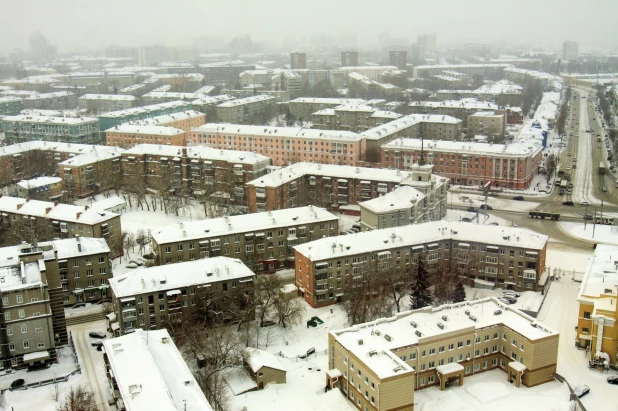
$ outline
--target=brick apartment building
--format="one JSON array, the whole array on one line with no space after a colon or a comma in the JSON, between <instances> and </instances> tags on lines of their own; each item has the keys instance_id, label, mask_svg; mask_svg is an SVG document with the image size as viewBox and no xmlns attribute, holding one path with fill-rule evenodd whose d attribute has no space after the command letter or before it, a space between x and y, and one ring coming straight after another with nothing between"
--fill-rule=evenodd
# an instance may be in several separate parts
<instances>
[{"instance_id":1,"label":"brick apartment building","mask_svg":"<svg viewBox=\"0 0 618 411\"><path fill-rule=\"evenodd\" d=\"M339 234L338 217L319 207L308 206L282 210L218 218L171 225L152 232L152 248L156 256L156 264L165 264L223 256L237 258L256 273L273 273L279 268L295 266L293 246L320 238Z\"/></svg>"},{"instance_id":2,"label":"brick apartment building","mask_svg":"<svg viewBox=\"0 0 618 411\"><path fill-rule=\"evenodd\" d=\"M493 187L497 187L513 189L526 189L539 172L539 168L542 161L542 146L538 141L530 140L515 142L507 145L496 144L442 141L424 141L423 148L425 164L433 164L435 172L450 179L451 184L479 186L491 181ZM396 140L382 146L381 155L383 167L406 169L412 165L419 162L421 153L421 139L405 139Z\"/></svg>"},{"instance_id":3,"label":"brick apartment building","mask_svg":"<svg viewBox=\"0 0 618 411\"><path fill-rule=\"evenodd\" d=\"M186 131L174 127L153 125L140 125L125 123L106 130L105 134L108 145L128 149L140 144L156 144L178 146L187 146L187 135Z\"/></svg>"},{"instance_id":4,"label":"brick apartment building","mask_svg":"<svg viewBox=\"0 0 618 411\"><path fill-rule=\"evenodd\" d=\"M77 198L82 198L96 194L112 188L120 188L122 181L121 157L122 149L117 149L113 150L101 152L91 152L70 158L58 164L58 174L63 182L63 197L69 200Z\"/></svg>"},{"instance_id":5,"label":"brick apartment building","mask_svg":"<svg viewBox=\"0 0 618 411\"><path fill-rule=\"evenodd\" d=\"M441 264L447 264L456 269L468 285L483 288L500 288L524 291L539 291L546 286L547 276L545 269L545 260L548 237L525 229L495 226L473 225L463 222L430 222L316 240L295 247L296 282L306 302L315 307L336 303L345 298L342 289L342 279L349 274L361 274L367 270L371 271L404 270L408 272L414 269L419 259L425 256L430 273Z\"/></svg>"}]
</instances>

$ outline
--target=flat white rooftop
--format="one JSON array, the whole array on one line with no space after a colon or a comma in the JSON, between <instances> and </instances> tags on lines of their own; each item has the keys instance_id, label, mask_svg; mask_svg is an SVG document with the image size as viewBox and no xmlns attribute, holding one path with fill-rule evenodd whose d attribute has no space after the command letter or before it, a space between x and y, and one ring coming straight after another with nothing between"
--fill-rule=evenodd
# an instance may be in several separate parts
<instances>
[{"instance_id":1,"label":"flat white rooftop","mask_svg":"<svg viewBox=\"0 0 618 411\"><path fill-rule=\"evenodd\" d=\"M474 109L497 110L499 109L499 106L491 102L477 101L473 99L464 99L460 100L431 101L421 101L413 102L409 103L409 107L423 107L436 108L453 108Z\"/></svg>"},{"instance_id":2,"label":"flat white rooftop","mask_svg":"<svg viewBox=\"0 0 618 411\"><path fill-rule=\"evenodd\" d=\"M220 123L209 123L202 126L192 129L192 133L233 135L254 136L276 138L299 138L313 140L317 140L340 141L338 140L357 142L362 139L361 135L349 131L313 129L298 127L283 127L263 126L243 125Z\"/></svg>"},{"instance_id":3,"label":"flat white rooftop","mask_svg":"<svg viewBox=\"0 0 618 411\"><path fill-rule=\"evenodd\" d=\"M163 126L153 125L139 125L128 123L122 123L124 124L117 125L105 131L107 132L118 133L134 134L147 135L158 135L173 136L187 133L183 130L181 130L174 127Z\"/></svg>"},{"instance_id":4,"label":"flat white rooftop","mask_svg":"<svg viewBox=\"0 0 618 411\"><path fill-rule=\"evenodd\" d=\"M334 98L321 98L305 97L301 97L290 101L289 103L305 103L316 104L339 105L360 105L365 103L365 100L361 99L356 99Z\"/></svg>"},{"instance_id":5,"label":"flat white rooftop","mask_svg":"<svg viewBox=\"0 0 618 411\"><path fill-rule=\"evenodd\" d=\"M137 115L147 113L154 111L163 110L171 108L189 107L190 103L186 101L172 101L168 102L145 106L132 108L110 112L101 115L100 117L107 118L123 117L129 115Z\"/></svg>"},{"instance_id":6,"label":"flat white rooftop","mask_svg":"<svg viewBox=\"0 0 618 411\"><path fill-rule=\"evenodd\" d=\"M425 194L418 190L410 186L401 186L382 196L360 203L361 210L366 209L379 213L404 209L409 209L419 201L425 197Z\"/></svg>"},{"instance_id":7,"label":"flat white rooftop","mask_svg":"<svg viewBox=\"0 0 618 411\"><path fill-rule=\"evenodd\" d=\"M8 122L33 123L41 124L58 125L79 125L98 122L98 119L90 117L53 117L33 115L27 115L5 116L1 121Z\"/></svg>"},{"instance_id":8,"label":"flat white rooftop","mask_svg":"<svg viewBox=\"0 0 618 411\"><path fill-rule=\"evenodd\" d=\"M128 297L155 292L209 284L215 282L239 279L251 279L256 275L238 259L220 256L203 259L152 267L140 267L128 273L110 279L110 284L116 298Z\"/></svg>"},{"instance_id":9,"label":"flat white rooftop","mask_svg":"<svg viewBox=\"0 0 618 411\"><path fill-rule=\"evenodd\" d=\"M80 256L84 256L105 253L109 254L110 250L104 238L81 237L77 238L60 239L49 242L54 246L58 253L57 255L59 260Z\"/></svg>"},{"instance_id":10,"label":"flat white rooftop","mask_svg":"<svg viewBox=\"0 0 618 411\"><path fill-rule=\"evenodd\" d=\"M326 260L331 258L349 256L396 248L448 240L468 242L481 242L498 246L518 247L539 250L544 249L549 237L523 228L511 227L476 225L464 222L455 222L435 221L413 225L376 230L320 239L296 246L295 250L314 261Z\"/></svg>"},{"instance_id":11,"label":"flat white rooftop","mask_svg":"<svg viewBox=\"0 0 618 411\"><path fill-rule=\"evenodd\" d=\"M333 221L339 218L322 208L311 206L307 206L273 211L226 217L194 221L190 223L181 223L173 224L152 232L153 239L160 245L195 239L215 237L237 233L259 232L284 227Z\"/></svg>"},{"instance_id":12,"label":"flat white rooftop","mask_svg":"<svg viewBox=\"0 0 618 411\"><path fill-rule=\"evenodd\" d=\"M268 101L275 100L275 97L268 95L259 95L234 100L226 101L216 106L222 108L229 107L234 107L249 104Z\"/></svg>"},{"instance_id":13,"label":"flat white rooftop","mask_svg":"<svg viewBox=\"0 0 618 411\"><path fill-rule=\"evenodd\" d=\"M578 293L578 301L592 302L598 299L601 294L607 294L611 293L615 295L616 289L618 285L618 264L615 262L618 261L618 246L602 244L598 244L593 255L589 260L587 268Z\"/></svg>"},{"instance_id":14,"label":"flat white rooftop","mask_svg":"<svg viewBox=\"0 0 618 411\"><path fill-rule=\"evenodd\" d=\"M447 115L429 114L412 114L398 118L393 121L378 126L361 133L361 136L369 140L379 140L408 128L424 122L431 123L456 124L462 123L462 120Z\"/></svg>"},{"instance_id":15,"label":"flat white rooftop","mask_svg":"<svg viewBox=\"0 0 618 411\"><path fill-rule=\"evenodd\" d=\"M449 153L487 155L522 156L528 156L542 149L541 142L530 140L518 140L512 143L506 144L494 144L474 142L467 142L440 140L425 140L409 138L398 138L386 144L382 145L382 149L389 150L405 149L412 150L420 150L423 142L425 150Z\"/></svg>"},{"instance_id":16,"label":"flat white rooftop","mask_svg":"<svg viewBox=\"0 0 618 411\"><path fill-rule=\"evenodd\" d=\"M132 101L137 100L135 96L128 95L106 94L86 94L79 98L81 100L98 100L121 101Z\"/></svg>"},{"instance_id":17,"label":"flat white rooftop","mask_svg":"<svg viewBox=\"0 0 618 411\"><path fill-rule=\"evenodd\" d=\"M139 144L123 152L127 155L141 155L141 154L169 156L170 160L176 157L181 157L183 154L183 149L187 149L187 156L192 162L207 161L226 161L241 164L254 164L262 162L269 162L270 158L260 154L247 151L227 150L221 150L206 146L198 146L184 147L163 145L147 144Z\"/></svg>"},{"instance_id":18,"label":"flat white rooftop","mask_svg":"<svg viewBox=\"0 0 618 411\"><path fill-rule=\"evenodd\" d=\"M27 180L23 180L17 183L17 185L23 188L28 189L40 187L48 185L60 183L62 179L58 177L51 177L43 176Z\"/></svg>"}]
</instances>

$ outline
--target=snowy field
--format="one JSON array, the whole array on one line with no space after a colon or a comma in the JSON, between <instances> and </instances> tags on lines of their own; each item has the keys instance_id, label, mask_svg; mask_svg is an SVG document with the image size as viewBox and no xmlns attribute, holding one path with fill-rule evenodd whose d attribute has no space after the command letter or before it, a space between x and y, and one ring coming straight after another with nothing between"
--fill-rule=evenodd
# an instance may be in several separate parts
<instances>
[{"instance_id":1,"label":"snowy field","mask_svg":"<svg viewBox=\"0 0 618 411\"><path fill-rule=\"evenodd\" d=\"M565 222L560 222L559 227L565 232L572 236L583 239L599 243L618 245L618 226L612 225L596 225L595 229L592 224L588 224ZM594 238L593 235L593 229L594 231Z\"/></svg>"}]
</instances>

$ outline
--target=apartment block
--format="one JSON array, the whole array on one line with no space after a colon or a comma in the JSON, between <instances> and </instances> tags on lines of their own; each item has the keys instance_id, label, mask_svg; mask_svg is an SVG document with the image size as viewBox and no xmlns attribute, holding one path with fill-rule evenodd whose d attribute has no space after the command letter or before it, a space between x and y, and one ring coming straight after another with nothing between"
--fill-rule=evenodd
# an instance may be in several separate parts
<instances>
[{"instance_id":1,"label":"apartment block","mask_svg":"<svg viewBox=\"0 0 618 411\"><path fill-rule=\"evenodd\" d=\"M408 103L408 112L411 114L422 114L445 115L454 117L463 120L462 127L467 128L467 117L479 111L493 111L499 113L504 112L496 104L488 102L484 102L471 99L462 99L464 100L440 101L420 101Z\"/></svg>"},{"instance_id":2,"label":"apartment block","mask_svg":"<svg viewBox=\"0 0 618 411\"><path fill-rule=\"evenodd\" d=\"M442 190L442 185L447 185L447 180L432 174L429 168L415 167L408 171L308 163L301 162L272 172L247 183L249 211L253 212L278 210L295 207L310 205L336 210L341 206L356 205L360 203L385 194L400 185L410 185L425 193L429 193ZM431 206L439 215L443 215L446 204L435 203Z\"/></svg>"},{"instance_id":3,"label":"apartment block","mask_svg":"<svg viewBox=\"0 0 618 411\"><path fill-rule=\"evenodd\" d=\"M135 126L151 126L170 127L182 130L188 132L195 128L205 124L206 114L192 110L187 110L178 113L166 114L149 118L131 121L123 124L129 124ZM106 143L109 145L115 145L110 143L109 138Z\"/></svg>"},{"instance_id":4,"label":"apartment block","mask_svg":"<svg viewBox=\"0 0 618 411\"><path fill-rule=\"evenodd\" d=\"M375 95L393 98L402 95L402 89L391 84L378 82L379 81L371 80L365 76L355 72L352 72L347 74L347 84L350 89L356 93L365 96L375 96Z\"/></svg>"},{"instance_id":5,"label":"apartment block","mask_svg":"<svg viewBox=\"0 0 618 411\"><path fill-rule=\"evenodd\" d=\"M294 53L290 53L290 66L292 70L297 69L306 69L307 67L307 60L306 53L304 52L292 52Z\"/></svg>"},{"instance_id":6,"label":"apartment block","mask_svg":"<svg viewBox=\"0 0 618 411\"><path fill-rule=\"evenodd\" d=\"M480 111L468 116L467 123L467 134L469 139L473 139L477 136L486 136L490 142L498 142L503 141L506 133L506 127L507 121L506 116L506 112L497 113L494 111L488 110L490 111Z\"/></svg>"},{"instance_id":7,"label":"apartment block","mask_svg":"<svg viewBox=\"0 0 618 411\"><path fill-rule=\"evenodd\" d=\"M74 93L67 91L60 91L56 92L36 94L26 97L23 102L24 108L28 109L66 110L77 108L77 97Z\"/></svg>"},{"instance_id":8,"label":"apartment block","mask_svg":"<svg viewBox=\"0 0 618 411\"><path fill-rule=\"evenodd\" d=\"M597 360L603 361L607 360L609 366L615 366L618 361L618 330L616 326L616 321L618 314L616 306L618 302L618 290L616 286L618 278L618 271L614 257L618 250L616 246L599 244L595 249L594 256L590 259L578 293L577 300L579 305L575 341L577 346L586 350L586 355L590 361ZM595 354L602 353L600 358Z\"/></svg>"},{"instance_id":9,"label":"apartment block","mask_svg":"<svg viewBox=\"0 0 618 411\"><path fill-rule=\"evenodd\" d=\"M442 264L457 270L468 285L483 288L497 288L533 291L539 291L546 286L548 274L545 270L545 259L548 237L522 228L478 225L461 222L434 221L419 224L362 232L355 235L346 235L316 240L295 247L296 282L306 302L315 307L336 303L346 298L341 288L342 276L362 274L365 270L383 272L390 270L404 270L411 273L420 258L425 257L430 273Z\"/></svg>"},{"instance_id":10,"label":"apartment block","mask_svg":"<svg viewBox=\"0 0 618 411\"><path fill-rule=\"evenodd\" d=\"M473 99L480 101L492 102L501 107L518 107L522 105L522 87L514 84L507 80L503 80L496 83L482 86L478 89L474 90L438 90L435 96L438 101L450 100Z\"/></svg>"},{"instance_id":11,"label":"apartment block","mask_svg":"<svg viewBox=\"0 0 618 411\"><path fill-rule=\"evenodd\" d=\"M124 187L129 188L144 184L146 188L156 190L171 190L177 193L205 198L217 197L226 199L235 204L246 206L247 198L246 183L265 174L271 163L271 158L253 152L222 150L204 146L190 147L181 147L145 144L141 144L123 152L121 163Z\"/></svg>"},{"instance_id":12,"label":"apartment block","mask_svg":"<svg viewBox=\"0 0 618 411\"><path fill-rule=\"evenodd\" d=\"M539 81L545 87L546 87L555 82L561 82L562 78L559 76L557 76L544 72L513 67L509 67L504 70L504 78L517 84L523 86L529 81Z\"/></svg>"},{"instance_id":13,"label":"apartment block","mask_svg":"<svg viewBox=\"0 0 618 411\"><path fill-rule=\"evenodd\" d=\"M407 70L407 50L389 50L389 65L395 66L400 70Z\"/></svg>"},{"instance_id":14,"label":"apartment block","mask_svg":"<svg viewBox=\"0 0 618 411\"><path fill-rule=\"evenodd\" d=\"M341 67L354 66L358 66L358 51L351 50L341 51Z\"/></svg>"},{"instance_id":15,"label":"apartment block","mask_svg":"<svg viewBox=\"0 0 618 411\"><path fill-rule=\"evenodd\" d=\"M253 293L255 274L238 259L220 256L201 260L183 262L176 264L137 269L126 274L115 277L109 280L112 292L112 303L121 335L129 330L140 329L147 330L163 328L168 324L178 324L191 315L199 295L198 289L207 287L211 290L218 290L222 293L248 292Z\"/></svg>"},{"instance_id":16,"label":"apartment block","mask_svg":"<svg viewBox=\"0 0 618 411\"><path fill-rule=\"evenodd\" d=\"M366 104L366 101L361 99L327 98L312 98L302 97L289 101L288 105L290 114L295 117L303 119L310 119L313 113L323 109L332 108L330 109L343 105L362 105Z\"/></svg>"},{"instance_id":17,"label":"apartment block","mask_svg":"<svg viewBox=\"0 0 618 411\"><path fill-rule=\"evenodd\" d=\"M245 150L261 154L272 158L274 165L284 166L297 162L305 161L343 165L356 165L360 159L362 139L360 135L349 131L334 131L293 127L280 127L209 123L191 131L191 137L193 144L204 144L215 148L237 150Z\"/></svg>"},{"instance_id":18,"label":"apartment block","mask_svg":"<svg viewBox=\"0 0 618 411\"><path fill-rule=\"evenodd\" d=\"M121 224L119 215L112 213L92 210L87 206L78 206L4 196L0 196L0 210L1 214L0 225L6 231L1 241L5 245L17 244L24 241L33 242L47 241L57 238L71 238L75 235L105 239L109 246L112 258L122 254L121 237Z\"/></svg>"},{"instance_id":19,"label":"apartment block","mask_svg":"<svg viewBox=\"0 0 618 411\"><path fill-rule=\"evenodd\" d=\"M579 44L574 41L565 41L562 45L562 57L563 61L567 62L572 61L577 61L579 52Z\"/></svg>"},{"instance_id":20,"label":"apartment block","mask_svg":"<svg viewBox=\"0 0 618 411\"><path fill-rule=\"evenodd\" d=\"M164 115L177 113L191 110L191 103L184 101L172 101L172 102L150 105L123 110L110 112L99 116L100 127L99 131L104 131L118 125L133 121L141 120Z\"/></svg>"},{"instance_id":21,"label":"apartment block","mask_svg":"<svg viewBox=\"0 0 618 411\"><path fill-rule=\"evenodd\" d=\"M161 104L166 102L179 101L186 101L190 102L208 96L204 93L186 92L181 92L159 91L154 90L142 96L142 101L146 104L154 105L155 104Z\"/></svg>"},{"instance_id":22,"label":"apartment block","mask_svg":"<svg viewBox=\"0 0 618 411\"><path fill-rule=\"evenodd\" d=\"M502 74L506 68L513 67L511 64L503 63L493 63L489 64L467 64L445 65L424 65L413 67L413 78L428 78L440 74L444 71L456 71L469 76L480 75L486 78L493 78L497 79L502 78Z\"/></svg>"},{"instance_id":23,"label":"apartment block","mask_svg":"<svg viewBox=\"0 0 618 411\"><path fill-rule=\"evenodd\" d=\"M425 139L446 140L457 141L461 139L462 135L462 120L446 115L415 115L408 115L380 125L361 133L363 140L363 159L369 162L380 162L380 152L383 145L400 138L411 137L421 137Z\"/></svg>"},{"instance_id":24,"label":"apartment block","mask_svg":"<svg viewBox=\"0 0 618 411\"><path fill-rule=\"evenodd\" d=\"M15 97L9 96L0 96L0 116L14 116L19 114L24 108L23 99Z\"/></svg>"},{"instance_id":25,"label":"apartment block","mask_svg":"<svg viewBox=\"0 0 618 411\"><path fill-rule=\"evenodd\" d=\"M99 143L98 122L97 118L83 117L74 118L68 117L51 117L35 115L17 115L4 117L0 120L4 129L6 142L10 144L38 140L56 142L84 144L95 144Z\"/></svg>"},{"instance_id":26,"label":"apartment block","mask_svg":"<svg viewBox=\"0 0 618 411\"><path fill-rule=\"evenodd\" d=\"M410 186L401 186L388 193L376 198L359 203L361 219L360 223L362 231L389 228L438 220L446 217L447 193L446 178L441 185L439 189L430 191L426 194L419 190ZM418 169L425 169L430 176L432 166L414 166Z\"/></svg>"},{"instance_id":27,"label":"apartment block","mask_svg":"<svg viewBox=\"0 0 618 411\"><path fill-rule=\"evenodd\" d=\"M91 72L76 72L68 74L66 78L66 83L72 86L95 86L105 92L112 92L115 87L119 89L135 83L136 74L131 72L125 71L111 72L113 71L93 71ZM83 64L83 62L78 63Z\"/></svg>"},{"instance_id":28,"label":"apartment block","mask_svg":"<svg viewBox=\"0 0 618 411\"><path fill-rule=\"evenodd\" d=\"M271 116L275 114L275 104L276 98L269 95L259 95L228 101L222 103L216 106L216 111L217 121L226 123L239 124L256 121L261 122L270 119Z\"/></svg>"},{"instance_id":29,"label":"apartment block","mask_svg":"<svg viewBox=\"0 0 618 411\"><path fill-rule=\"evenodd\" d=\"M319 207L307 206L281 210L195 221L190 224L180 223L164 227L152 233L152 248L156 256L156 264L165 264L223 256L239 259L256 273L274 273L277 269L294 266L294 246L319 238L338 235L338 217Z\"/></svg>"},{"instance_id":30,"label":"apartment block","mask_svg":"<svg viewBox=\"0 0 618 411\"><path fill-rule=\"evenodd\" d=\"M329 332L329 369L326 374L326 382L331 389L336 388L360 409L385 410L414 410L414 392L434 385L445 391L446 384L452 381L461 386L465 384L465 379L489 370L499 369L505 372L506 380L518 387L522 384L529 387L552 381L557 365L559 334L516 309L505 305L493 297L479 300L397 313L393 318L384 318L345 329Z\"/></svg>"},{"instance_id":31,"label":"apartment block","mask_svg":"<svg viewBox=\"0 0 618 411\"><path fill-rule=\"evenodd\" d=\"M236 99L233 96L226 94L223 95L213 96L206 96L192 101L192 106L195 111L205 114L205 119L210 121L216 118L216 105L229 101Z\"/></svg>"},{"instance_id":32,"label":"apartment block","mask_svg":"<svg viewBox=\"0 0 618 411\"><path fill-rule=\"evenodd\" d=\"M114 127L105 131L107 144L110 146L120 147L124 149L128 149L140 144L156 144L178 146L187 146L187 135L186 131L173 127L168 126L150 125L141 125L125 123Z\"/></svg>"},{"instance_id":33,"label":"apartment block","mask_svg":"<svg viewBox=\"0 0 618 411\"><path fill-rule=\"evenodd\" d=\"M482 186L491 180L491 186L496 187L518 189L527 189L534 178L539 172L543 156L540 142L533 140L522 140L507 145L482 143L442 141L433 140L424 142L419 139L402 138L383 145L381 149L381 159L383 167L389 167L405 169L421 160L421 153L423 153L425 164L433 164L435 172L449 179L453 184L462 185Z\"/></svg>"},{"instance_id":34,"label":"apartment block","mask_svg":"<svg viewBox=\"0 0 618 411\"><path fill-rule=\"evenodd\" d=\"M344 83L344 72L337 70L303 69L305 70L294 70L293 72L301 77L303 87L313 88L317 87L321 84L327 83L330 88L338 89L343 87Z\"/></svg>"},{"instance_id":35,"label":"apartment block","mask_svg":"<svg viewBox=\"0 0 618 411\"><path fill-rule=\"evenodd\" d=\"M57 200L62 197L62 179L58 177L39 177L29 180L23 180L7 188L8 194L13 197L28 198L46 201L52 201Z\"/></svg>"},{"instance_id":36,"label":"apartment block","mask_svg":"<svg viewBox=\"0 0 618 411\"><path fill-rule=\"evenodd\" d=\"M347 130L357 132L361 132L380 125L384 124L402 117L402 115L394 112L379 109L369 105L343 105L333 108L329 108L320 110L312 114L313 126L318 129L339 130Z\"/></svg>"},{"instance_id":37,"label":"apartment block","mask_svg":"<svg viewBox=\"0 0 618 411\"><path fill-rule=\"evenodd\" d=\"M372 80L376 81L380 81L380 76L384 73L392 72L402 70L398 67L393 65L381 66L376 66L368 65L366 66L356 66L342 67L341 70L346 76L350 73L355 72L360 74Z\"/></svg>"},{"instance_id":38,"label":"apartment block","mask_svg":"<svg viewBox=\"0 0 618 411\"><path fill-rule=\"evenodd\" d=\"M86 109L90 112L97 114L100 113L105 113L132 108L135 105L136 99L133 95L111 94L86 94L78 99L79 108Z\"/></svg>"},{"instance_id":39,"label":"apartment block","mask_svg":"<svg viewBox=\"0 0 618 411\"><path fill-rule=\"evenodd\" d=\"M188 367L170 335L166 329L147 331L138 330L132 333L108 340L103 340L103 361L105 365L105 373L116 409L136 411L158 410L163 411L192 410L213 411L192 372ZM140 369L139 377L134 373Z\"/></svg>"},{"instance_id":40,"label":"apartment block","mask_svg":"<svg viewBox=\"0 0 618 411\"><path fill-rule=\"evenodd\" d=\"M82 198L100 193L113 188L120 188L122 181L121 155L122 149L116 149L103 152L91 152L70 158L58 164L58 174L62 181L62 195L68 201L78 198Z\"/></svg>"}]
</instances>

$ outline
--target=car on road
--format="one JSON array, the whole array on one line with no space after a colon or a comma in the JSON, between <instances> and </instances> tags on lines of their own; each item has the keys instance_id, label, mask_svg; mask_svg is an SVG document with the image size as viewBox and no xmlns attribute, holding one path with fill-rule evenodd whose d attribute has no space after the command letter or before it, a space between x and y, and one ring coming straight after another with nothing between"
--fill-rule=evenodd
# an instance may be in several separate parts
<instances>
[{"instance_id":1,"label":"car on road","mask_svg":"<svg viewBox=\"0 0 618 411\"><path fill-rule=\"evenodd\" d=\"M524 201L524 197L522 196L515 196L514 198L513 196L513 200L520 201Z\"/></svg>"},{"instance_id":2,"label":"car on road","mask_svg":"<svg viewBox=\"0 0 618 411\"><path fill-rule=\"evenodd\" d=\"M89 337L94 338L104 339L107 336L106 333L102 332L91 331L90 333L89 331Z\"/></svg>"},{"instance_id":3,"label":"car on road","mask_svg":"<svg viewBox=\"0 0 618 411\"><path fill-rule=\"evenodd\" d=\"M568 156L572 156L572 152L568 152Z\"/></svg>"},{"instance_id":4,"label":"car on road","mask_svg":"<svg viewBox=\"0 0 618 411\"><path fill-rule=\"evenodd\" d=\"M572 201L564 201L562 204L566 206L573 206L574 204L574 202Z\"/></svg>"},{"instance_id":5,"label":"car on road","mask_svg":"<svg viewBox=\"0 0 618 411\"><path fill-rule=\"evenodd\" d=\"M566 171L570 171L571 169L570 165L569 167L568 165L566 168Z\"/></svg>"},{"instance_id":6,"label":"car on road","mask_svg":"<svg viewBox=\"0 0 618 411\"><path fill-rule=\"evenodd\" d=\"M487 225L491 226L496 226L500 225L496 222L492 222Z\"/></svg>"},{"instance_id":7,"label":"car on road","mask_svg":"<svg viewBox=\"0 0 618 411\"><path fill-rule=\"evenodd\" d=\"M592 220L593 218L594 217L590 214L586 214L583 216L584 220Z\"/></svg>"},{"instance_id":8,"label":"car on road","mask_svg":"<svg viewBox=\"0 0 618 411\"><path fill-rule=\"evenodd\" d=\"M98 341L94 341L90 344L92 345L90 346L97 347L98 350L98 348L103 346L103 341L99 340Z\"/></svg>"},{"instance_id":9,"label":"car on road","mask_svg":"<svg viewBox=\"0 0 618 411\"><path fill-rule=\"evenodd\" d=\"M589 206L591 205L589 201L583 201L579 204L582 206Z\"/></svg>"},{"instance_id":10,"label":"car on road","mask_svg":"<svg viewBox=\"0 0 618 411\"><path fill-rule=\"evenodd\" d=\"M490 205L482 204L480 207L480 209L488 210L492 210L494 208Z\"/></svg>"},{"instance_id":11,"label":"car on road","mask_svg":"<svg viewBox=\"0 0 618 411\"><path fill-rule=\"evenodd\" d=\"M23 379L17 379L13 381L10 386L10 390L21 387L25 384L25 380Z\"/></svg>"},{"instance_id":12,"label":"car on road","mask_svg":"<svg viewBox=\"0 0 618 411\"><path fill-rule=\"evenodd\" d=\"M576 394L578 398L580 398L584 396L590 392L590 387L587 385L580 385L573 388L574 393Z\"/></svg>"},{"instance_id":13,"label":"car on road","mask_svg":"<svg viewBox=\"0 0 618 411\"><path fill-rule=\"evenodd\" d=\"M618 375L612 375L614 376L610 376L607 378L607 382L611 384L616 385L618 384Z\"/></svg>"},{"instance_id":14,"label":"car on road","mask_svg":"<svg viewBox=\"0 0 618 411\"><path fill-rule=\"evenodd\" d=\"M607 188L606 187L602 187L602 192L606 192L605 193L607 192Z\"/></svg>"},{"instance_id":15,"label":"car on road","mask_svg":"<svg viewBox=\"0 0 618 411\"><path fill-rule=\"evenodd\" d=\"M79 303L77 303L69 307L72 308L81 308L86 306L86 304L81 302Z\"/></svg>"}]
</instances>

